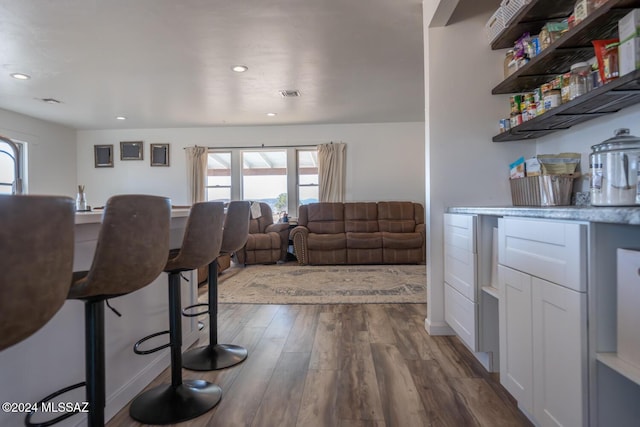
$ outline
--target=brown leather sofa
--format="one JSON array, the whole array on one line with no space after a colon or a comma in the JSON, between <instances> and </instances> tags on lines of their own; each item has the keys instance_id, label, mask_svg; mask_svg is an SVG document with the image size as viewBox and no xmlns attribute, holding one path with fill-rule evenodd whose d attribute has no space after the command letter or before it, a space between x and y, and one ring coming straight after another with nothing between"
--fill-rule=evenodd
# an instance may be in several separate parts
<instances>
[{"instance_id":1,"label":"brown leather sofa","mask_svg":"<svg viewBox=\"0 0 640 427\"><path fill-rule=\"evenodd\" d=\"M365 264L419 264L425 261L426 232L423 206L419 203L407 202L351 202L347 203L317 203L300 206L298 224L290 233L290 238L293 242L296 256L300 265Z\"/></svg>"},{"instance_id":2,"label":"brown leather sofa","mask_svg":"<svg viewBox=\"0 0 640 427\"><path fill-rule=\"evenodd\" d=\"M275 263L280 260L284 261L286 258L288 245L289 227L289 223L278 223L274 224L272 210L268 204L260 202L260 213L255 219L253 214L250 219L248 239L244 247L235 253L235 261L241 264L264 264Z\"/></svg>"}]
</instances>

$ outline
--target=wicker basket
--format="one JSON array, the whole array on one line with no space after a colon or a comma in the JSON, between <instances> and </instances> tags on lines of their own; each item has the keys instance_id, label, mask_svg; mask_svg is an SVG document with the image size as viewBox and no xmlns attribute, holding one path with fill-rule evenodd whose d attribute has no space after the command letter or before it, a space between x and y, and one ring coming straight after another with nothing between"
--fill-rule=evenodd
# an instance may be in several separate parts
<instances>
[{"instance_id":1,"label":"wicker basket","mask_svg":"<svg viewBox=\"0 0 640 427\"><path fill-rule=\"evenodd\" d=\"M491 17L486 24L485 29L489 43L493 42L505 28L505 22L503 14L503 8L499 7L496 11Z\"/></svg>"},{"instance_id":2,"label":"wicker basket","mask_svg":"<svg viewBox=\"0 0 640 427\"><path fill-rule=\"evenodd\" d=\"M502 11L503 17L504 25L507 26L512 18L527 4L531 1L529 0L503 0L501 4Z\"/></svg>"},{"instance_id":3,"label":"wicker basket","mask_svg":"<svg viewBox=\"0 0 640 427\"><path fill-rule=\"evenodd\" d=\"M571 204L571 198L574 181L578 175L543 175L530 177L514 179L510 180L512 199L513 206L565 206Z\"/></svg>"}]
</instances>

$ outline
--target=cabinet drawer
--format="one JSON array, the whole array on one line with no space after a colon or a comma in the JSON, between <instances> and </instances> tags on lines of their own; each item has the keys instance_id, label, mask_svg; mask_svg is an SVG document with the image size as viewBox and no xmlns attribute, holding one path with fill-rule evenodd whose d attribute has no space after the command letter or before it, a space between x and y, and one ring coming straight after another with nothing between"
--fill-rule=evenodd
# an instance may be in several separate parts
<instances>
[{"instance_id":1,"label":"cabinet drawer","mask_svg":"<svg viewBox=\"0 0 640 427\"><path fill-rule=\"evenodd\" d=\"M473 302L477 302L477 291L476 286L477 280L476 225L478 216L458 214L444 214L444 254L445 282L451 286L467 298Z\"/></svg>"},{"instance_id":2,"label":"cabinet drawer","mask_svg":"<svg viewBox=\"0 0 640 427\"><path fill-rule=\"evenodd\" d=\"M445 320L449 326L453 329L461 340L469 347L471 351L478 351L477 333L476 328L477 309L478 305L466 298L447 283L445 283Z\"/></svg>"},{"instance_id":3,"label":"cabinet drawer","mask_svg":"<svg viewBox=\"0 0 640 427\"><path fill-rule=\"evenodd\" d=\"M476 247L476 230L477 216L457 214L444 214L444 239L445 245L456 247L473 253L477 252Z\"/></svg>"},{"instance_id":4,"label":"cabinet drawer","mask_svg":"<svg viewBox=\"0 0 640 427\"><path fill-rule=\"evenodd\" d=\"M513 218L504 218L499 220L499 260L501 264L572 289L582 292L586 291L586 225L580 223Z\"/></svg>"}]
</instances>

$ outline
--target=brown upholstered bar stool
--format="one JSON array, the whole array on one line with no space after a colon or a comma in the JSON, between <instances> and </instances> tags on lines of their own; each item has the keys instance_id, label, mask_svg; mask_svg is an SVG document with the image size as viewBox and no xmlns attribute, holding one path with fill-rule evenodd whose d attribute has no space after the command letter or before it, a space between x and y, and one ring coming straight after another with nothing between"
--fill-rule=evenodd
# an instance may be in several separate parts
<instances>
[{"instance_id":1,"label":"brown upholstered bar stool","mask_svg":"<svg viewBox=\"0 0 640 427\"><path fill-rule=\"evenodd\" d=\"M182 366L187 369L201 371L206 371L226 368L237 364L245 360L248 354L245 348L230 344L219 344L217 335L218 277L218 266L217 259L209 264L208 291L208 303L188 307L184 310L201 306L208 306L208 312L210 321L209 330L210 341L209 345L192 349L184 353ZM242 248L247 241L249 229L250 203L243 201L231 201L228 206L224 226L222 241L221 253L232 253ZM182 312L187 316L191 315Z\"/></svg>"},{"instance_id":2,"label":"brown upholstered bar stool","mask_svg":"<svg viewBox=\"0 0 640 427\"><path fill-rule=\"evenodd\" d=\"M73 264L75 207L73 199L66 197L1 195L0 200L0 241L5 249L0 257L0 339L0 351L20 342L35 333L51 319L64 304L70 285Z\"/></svg>"},{"instance_id":3,"label":"brown upholstered bar stool","mask_svg":"<svg viewBox=\"0 0 640 427\"><path fill-rule=\"evenodd\" d=\"M86 383L80 383L56 392L41 401L45 402L73 389L86 385L86 397L89 404L88 427L104 426L105 388L105 365L104 308L106 300L133 292L149 284L162 272L169 246L170 202L168 198L144 195L121 195L111 197L106 204L90 271L74 272L71 286L67 298L84 301L85 321L85 349ZM32 413L27 416L26 425L51 425L75 414L67 413L43 424L32 424L30 420Z\"/></svg>"},{"instance_id":4,"label":"brown upholstered bar stool","mask_svg":"<svg viewBox=\"0 0 640 427\"><path fill-rule=\"evenodd\" d=\"M169 259L163 269L168 273L169 289L169 331L156 333L142 339L135 344L134 351L138 354L148 354L170 346L171 353L171 384L163 384L142 393L135 398L130 407L130 416L141 423L150 424L172 424L188 420L201 415L214 407L221 400L222 390L218 386L203 380L182 380L182 343L180 273L184 271L193 270L203 265L210 264L219 255L222 238L222 228L224 217L224 206L222 202L203 202L194 204L189 215L181 248L170 252ZM171 342L150 350L140 350L138 346L147 340L169 332Z\"/></svg>"}]
</instances>

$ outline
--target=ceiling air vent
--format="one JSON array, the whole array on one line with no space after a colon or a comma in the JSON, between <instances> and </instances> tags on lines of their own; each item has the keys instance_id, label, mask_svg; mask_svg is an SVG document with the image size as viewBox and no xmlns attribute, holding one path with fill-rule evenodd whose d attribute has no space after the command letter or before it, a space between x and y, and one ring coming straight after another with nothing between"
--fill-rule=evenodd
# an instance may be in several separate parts
<instances>
[{"instance_id":1,"label":"ceiling air vent","mask_svg":"<svg viewBox=\"0 0 640 427\"><path fill-rule=\"evenodd\" d=\"M289 97L300 97L301 95L299 91L297 90L281 90L279 91L280 95L284 98Z\"/></svg>"}]
</instances>

